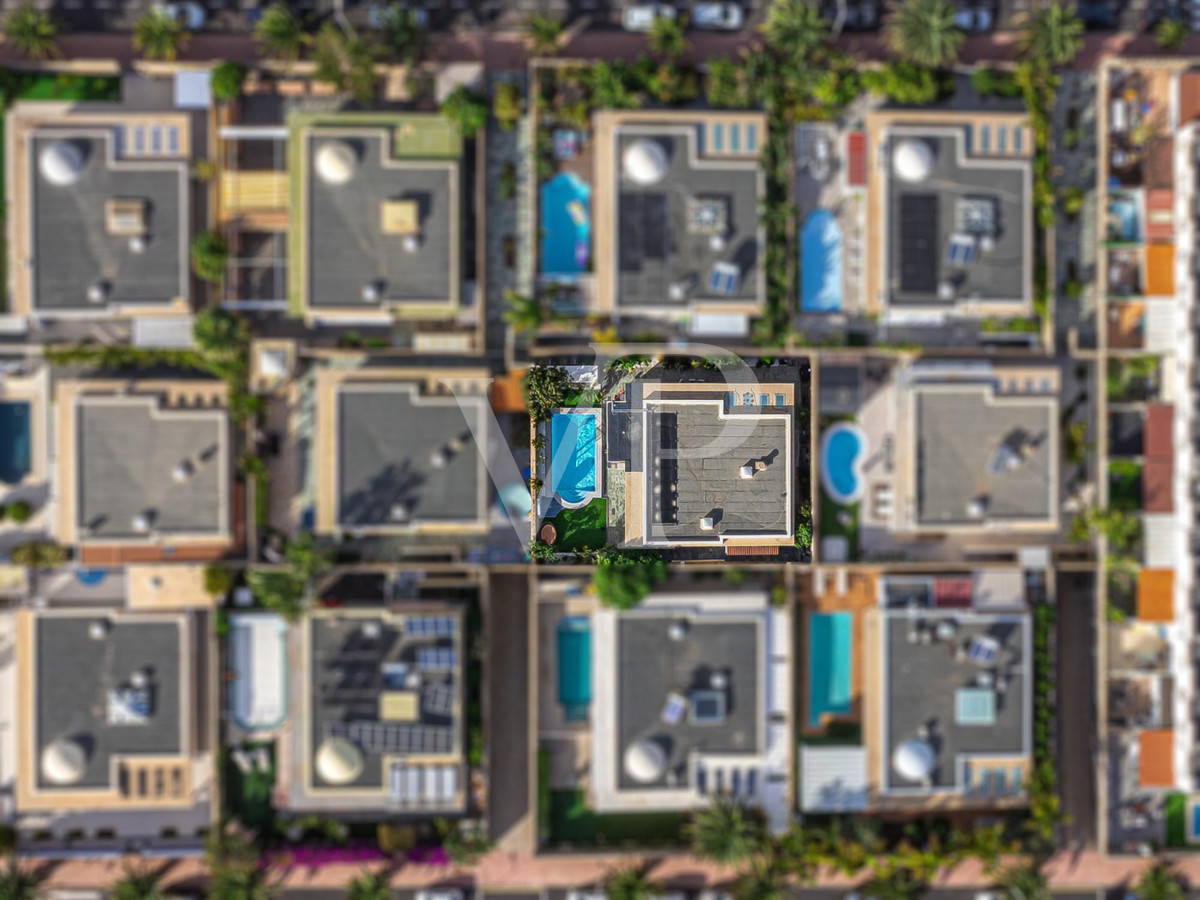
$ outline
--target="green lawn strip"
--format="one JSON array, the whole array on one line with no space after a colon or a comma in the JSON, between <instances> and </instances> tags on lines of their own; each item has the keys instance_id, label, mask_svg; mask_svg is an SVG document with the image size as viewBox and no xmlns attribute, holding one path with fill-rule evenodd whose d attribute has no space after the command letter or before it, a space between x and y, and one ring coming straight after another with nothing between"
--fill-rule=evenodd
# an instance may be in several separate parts
<instances>
[{"instance_id":1,"label":"green lawn strip","mask_svg":"<svg viewBox=\"0 0 1200 900\"><path fill-rule=\"evenodd\" d=\"M584 549L601 549L607 542L607 501L603 498L595 498L584 507L576 509L565 509L555 516L546 520L554 526L557 532L557 537L553 545L556 550L573 551Z\"/></svg>"},{"instance_id":2,"label":"green lawn strip","mask_svg":"<svg viewBox=\"0 0 1200 900\"><path fill-rule=\"evenodd\" d=\"M858 502L847 505L838 504L821 487L819 499L820 504L817 541L831 535L838 535L846 538L848 546L848 560L858 559L858 542L859 508ZM840 521L844 512L850 516L847 525Z\"/></svg>"},{"instance_id":3,"label":"green lawn strip","mask_svg":"<svg viewBox=\"0 0 1200 900\"><path fill-rule=\"evenodd\" d=\"M1140 511L1142 503L1141 488L1142 464L1132 460L1114 459L1109 462L1108 470L1109 478L1110 508L1125 511Z\"/></svg>"},{"instance_id":4,"label":"green lawn strip","mask_svg":"<svg viewBox=\"0 0 1200 900\"><path fill-rule=\"evenodd\" d=\"M556 844L599 845L635 843L639 846L681 845L684 841L683 832L685 817L677 813L598 814L587 808L585 792L570 790L554 790L550 795L551 829L551 842Z\"/></svg>"},{"instance_id":5,"label":"green lawn strip","mask_svg":"<svg viewBox=\"0 0 1200 900\"><path fill-rule=\"evenodd\" d=\"M265 747L272 759L267 772L256 769L244 774L232 759L232 747L223 750L224 800L228 814L250 829L261 832L270 827L275 817L272 796L275 779L275 757L273 744L244 744L241 748L250 754L252 761L259 747Z\"/></svg>"},{"instance_id":6,"label":"green lawn strip","mask_svg":"<svg viewBox=\"0 0 1200 900\"><path fill-rule=\"evenodd\" d=\"M1187 846L1187 826L1186 819L1188 808L1187 795L1180 793L1168 794L1165 800L1166 834L1166 844L1168 848L1182 848Z\"/></svg>"}]
</instances>

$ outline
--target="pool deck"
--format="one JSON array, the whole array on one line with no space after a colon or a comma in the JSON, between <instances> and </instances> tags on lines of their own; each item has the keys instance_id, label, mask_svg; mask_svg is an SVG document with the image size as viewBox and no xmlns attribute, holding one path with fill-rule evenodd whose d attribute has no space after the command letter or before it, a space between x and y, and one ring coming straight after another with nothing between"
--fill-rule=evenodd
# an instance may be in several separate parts
<instances>
[{"instance_id":1,"label":"pool deck","mask_svg":"<svg viewBox=\"0 0 1200 900\"><path fill-rule=\"evenodd\" d=\"M877 607L877 574L872 571L853 571L843 568L822 567L816 570L809 582L801 581L798 591L798 602L801 611L798 647L807 648L809 623L812 613L847 612L852 613L852 631L851 700L849 713L833 718L865 725L868 684L865 635L867 611ZM795 701L803 706L800 713L801 734L815 738L826 733L826 726L815 728L810 727L809 695L807 682ZM799 665L800 677L807 680L808 662L807 658Z\"/></svg>"}]
</instances>

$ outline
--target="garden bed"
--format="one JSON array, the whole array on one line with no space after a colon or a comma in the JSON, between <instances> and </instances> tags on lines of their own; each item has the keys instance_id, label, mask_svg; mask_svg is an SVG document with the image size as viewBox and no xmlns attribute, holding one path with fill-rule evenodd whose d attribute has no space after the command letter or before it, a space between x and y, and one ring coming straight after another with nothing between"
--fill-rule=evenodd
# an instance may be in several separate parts
<instances>
[{"instance_id":1,"label":"garden bed","mask_svg":"<svg viewBox=\"0 0 1200 900\"><path fill-rule=\"evenodd\" d=\"M1125 511L1135 511L1142 509L1142 464L1133 460L1121 459L1112 459L1108 466L1109 490L1109 508Z\"/></svg>"},{"instance_id":2,"label":"garden bed","mask_svg":"<svg viewBox=\"0 0 1200 900\"><path fill-rule=\"evenodd\" d=\"M585 549L598 550L606 545L608 528L607 515L607 501L603 498L595 498L583 507L576 509L565 509L556 515L543 520L556 528L557 537L553 544L554 551L575 552Z\"/></svg>"},{"instance_id":3,"label":"garden bed","mask_svg":"<svg viewBox=\"0 0 1200 900\"><path fill-rule=\"evenodd\" d=\"M273 743L247 743L238 748L227 748L223 749L222 770L224 783L222 792L227 815L261 835L270 831L276 818L272 795L275 782L275 749ZM266 749L271 763L265 771L255 768L248 772L243 772L234 761L232 752L239 748L253 759L258 749Z\"/></svg>"},{"instance_id":4,"label":"garden bed","mask_svg":"<svg viewBox=\"0 0 1200 900\"><path fill-rule=\"evenodd\" d=\"M600 814L588 809L585 792L577 790L551 790L550 795L550 843L583 846L611 846L631 844L640 847L682 846L684 842L685 816L674 812L615 814Z\"/></svg>"}]
</instances>

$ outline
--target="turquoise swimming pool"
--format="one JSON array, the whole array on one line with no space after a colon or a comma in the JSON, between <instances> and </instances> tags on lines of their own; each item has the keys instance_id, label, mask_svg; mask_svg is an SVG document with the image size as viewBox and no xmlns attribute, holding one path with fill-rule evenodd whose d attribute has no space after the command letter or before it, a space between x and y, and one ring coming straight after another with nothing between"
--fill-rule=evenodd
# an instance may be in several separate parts
<instances>
[{"instance_id":1,"label":"turquoise swimming pool","mask_svg":"<svg viewBox=\"0 0 1200 900\"><path fill-rule=\"evenodd\" d=\"M31 411L30 404L26 402L1 402L0 407L0 481L9 484L16 484L22 481L31 471Z\"/></svg>"},{"instance_id":2,"label":"turquoise swimming pool","mask_svg":"<svg viewBox=\"0 0 1200 900\"><path fill-rule=\"evenodd\" d=\"M823 717L830 715L844 715L850 712L851 704L852 636L853 618L850 612L814 613L809 618L808 638L809 679L809 727L820 727Z\"/></svg>"},{"instance_id":3,"label":"turquoise swimming pool","mask_svg":"<svg viewBox=\"0 0 1200 900\"><path fill-rule=\"evenodd\" d=\"M585 616L572 616L562 619L557 630L557 653L558 701L563 708L564 718L568 721L586 721L591 700L591 639L590 620Z\"/></svg>"},{"instance_id":4,"label":"turquoise swimming pool","mask_svg":"<svg viewBox=\"0 0 1200 900\"><path fill-rule=\"evenodd\" d=\"M866 436L858 426L848 422L841 422L826 430L822 440L820 473L823 487L832 499L841 504L853 503L861 498L865 486L862 471L867 449Z\"/></svg>"},{"instance_id":5,"label":"turquoise swimming pool","mask_svg":"<svg viewBox=\"0 0 1200 900\"><path fill-rule=\"evenodd\" d=\"M543 185L541 191L541 263L542 275L550 279L571 280L587 270L590 262L590 203L591 187L576 175L569 173L560 173Z\"/></svg>"},{"instance_id":6,"label":"turquoise swimming pool","mask_svg":"<svg viewBox=\"0 0 1200 900\"><path fill-rule=\"evenodd\" d=\"M839 312L842 307L842 229L835 216L828 210L818 209L809 215L801 231L801 307L804 312Z\"/></svg>"},{"instance_id":7,"label":"turquoise swimming pool","mask_svg":"<svg viewBox=\"0 0 1200 900\"><path fill-rule=\"evenodd\" d=\"M598 482L598 450L597 445L598 413L593 410L570 413L554 413L551 419L551 443L550 488L564 506L577 507L589 500L596 490Z\"/></svg>"}]
</instances>

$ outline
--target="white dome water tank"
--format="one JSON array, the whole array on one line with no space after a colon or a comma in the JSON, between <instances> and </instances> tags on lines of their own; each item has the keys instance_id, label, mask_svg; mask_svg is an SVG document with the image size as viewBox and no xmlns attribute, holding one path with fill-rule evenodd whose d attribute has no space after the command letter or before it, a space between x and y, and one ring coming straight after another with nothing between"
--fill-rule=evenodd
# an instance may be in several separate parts
<instances>
[{"instance_id":1,"label":"white dome water tank","mask_svg":"<svg viewBox=\"0 0 1200 900\"><path fill-rule=\"evenodd\" d=\"M343 185L350 181L356 173L358 160L355 152L350 145L342 141L330 141L321 145L316 153L314 166L320 179L330 185Z\"/></svg>"},{"instance_id":2,"label":"white dome water tank","mask_svg":"<svg viewBox=\"0 0 1200 900\"><path fill-rule=\"evenodd\" d=\"M665 773L667 765L666 753L660 743L653 740L644 738L629 745L624 755L624 768L627 775L632 779L640 783L647 784L660 780Z\"/></svg>"},{"instance_id":3,"label":"white dome water tank","mask_svg":"<svg viewBox=\"0 0 1200 900\"><path fill-rule=\"evenodd\" d=\"M931 778L936 762L934 751L927 741L917 738L912 738L897 746L892 756L892 764L896 774L907 781L916 782L926 782Z\"/></svg>"},{"instance_id":4,"label":"white dome water tank","mask_svg":"<svg viewBox=\"0 0 1200 900\"><path fill-rule=\"evenodd\" d=\"M323 741L316 754L315 765L317 773L324 782L335 785L344 785L354 781L361 775L363 768L363 757L361 751L347 739L340 737L332 737Z\"/></svg>"},{"instance_id":5,"label":"white dome water tank","mask_svg":"<svg viewBox=\"0 0 1200 900\"><path fill-rule=\"evenodd\" d=\"M934 161L933 149L927 141L914 138L905 138L897 143L892 152L892 163L893 171L897 178L910 183L918 183L927 179L932 172Z\"/></svg>"},{"instance_id":6,"label":"white dome water tank","mask_svg":"<svg viewBox=\"0 0 1200 900\"><path fill-rule=\"evenodd\" d=\"M85 161L83 151L77 143L60 140L49 144L42 149L38 159L39 170L44 178L53 185L64 187L75 183L81 175Z\"/></svg>"},{"instance_id":7,"label":"white dome water tank","mask_svg":"<svg viewBox=\"0 0 1200 900\"><path fill-rule=\"evenodd\" d=\"M648 186L661 182L666 175L669 163L666 151L661 143L651 139L643 138L634 141L627 146L624 152L622 169L624 177L637 185Z\"/></svg>"},{"instance_id":8,"label":"white dome water tank","mask_svg":"<svg viewBox=\"0 0 1200 900\"><path fill-rule=\"evenodd\" d=\"M41 759L41 773L45 780L56 785L71 785L81 780L86 770L86 753L78 742L67 739L57 739L44 748Z\"/></svg>"}]
</instances>

